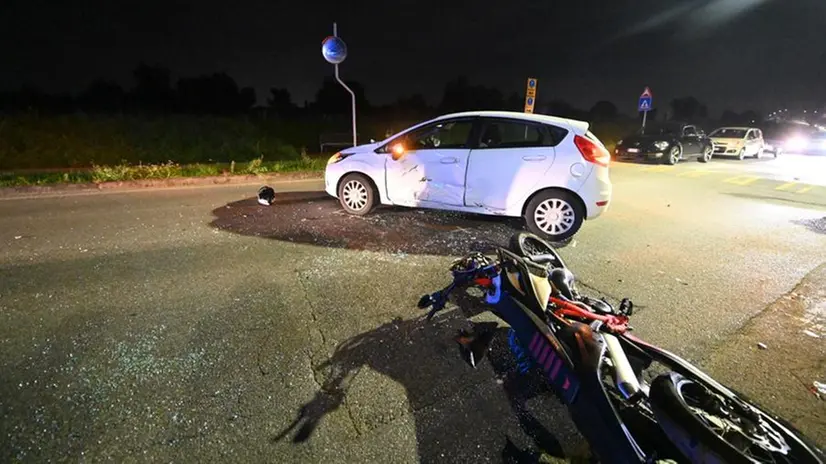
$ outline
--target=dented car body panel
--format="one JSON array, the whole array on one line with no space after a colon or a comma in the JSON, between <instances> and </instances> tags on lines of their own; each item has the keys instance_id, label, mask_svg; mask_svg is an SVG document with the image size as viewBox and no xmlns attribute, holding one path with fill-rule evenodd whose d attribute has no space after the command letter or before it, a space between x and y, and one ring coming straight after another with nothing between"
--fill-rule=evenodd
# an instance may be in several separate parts
<instances>
[{"instance_id":1,"label":"dented car body panel","mask_svg":"<svg viewBox=\"0 0 826 464\"><path fill-rule=\"evenodd\" d=\"M325 174L325 191L337 198L340 179L352 173L363 173L372 181L382 204L518 217L523 215L525 206L536 193L548 189L563 189L574 194L582 201L589 219L597 217L607 208L612 192L607 166L598 166L583 159L573 142L576 135L594 138L585 122L534 114L502 112L470 112L443 116L414 126L383 141L343 150L341 160L328 165ZM403 156L393 156L393 147L401 144L405 146Z\"/></svg>"}]
</instances>

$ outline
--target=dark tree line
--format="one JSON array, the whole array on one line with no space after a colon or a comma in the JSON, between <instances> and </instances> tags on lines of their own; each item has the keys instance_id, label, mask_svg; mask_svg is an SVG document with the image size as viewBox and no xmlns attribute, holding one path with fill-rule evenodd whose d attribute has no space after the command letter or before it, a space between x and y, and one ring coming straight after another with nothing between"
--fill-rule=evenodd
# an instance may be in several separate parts
<instances>
[{"instance_id":1,"label":"dark tree line","mask_svg":"<svg viewBox=\"0 0 826 464\"><path fill-rule=\"evenodd\" d=\"M15 112L33 109L46 112L72 112L111 113L116 112L177 113L232 115L247 113L255 109L264 113L267 117L284 118L300 116L347 116L350 111L350 95L331 77L323 80L312 102L295 103L287 88L272 88L263 108L256 108L256 93L251 87L240 88L231 76L221 73L181 78L173 83L169 68L139 64L133 72L134 88L125 89L116 83L104 80L94 81L83 91L75 95L43 93L31 88L23 88L15 92L0 93L0 111ZM418 119L451 112L487 109L517 111L523 111L524 96L515 92L506 95L500 89L472 83L465 77L459 77L446 83L438 104L431 106L421 94L404 95L389 105L372 105L367 99L364 86L357 81L346 82L355 94L359 114L400 119ZM609 101L599 101L587 110L579 109L560 99L547 99L537 101L536 112L600 123L629 118L622 115L615 104ZM690 96L671 100L664 118L699 123L709 119L707 107L695 98ZM723 114L720 122L725 124L750 123L760 118L754 110L738 114L727 109ZM661 113L655 109L648 114L649 120L656 120Z\"/></svg>"}]
</instances>

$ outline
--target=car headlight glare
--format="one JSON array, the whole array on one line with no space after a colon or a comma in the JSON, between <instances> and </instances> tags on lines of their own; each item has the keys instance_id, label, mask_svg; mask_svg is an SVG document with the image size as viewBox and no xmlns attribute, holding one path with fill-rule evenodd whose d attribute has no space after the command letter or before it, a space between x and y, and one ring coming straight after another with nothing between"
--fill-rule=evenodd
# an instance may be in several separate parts
<instances>
[{"instance_id":1,"label":"car headlight glare","mask_svg":"<svg viewBox=\"0 0 826 464\"><path fill-rule=\"evenodd\" d=\"M658 150L665 150L669 145L670 144L666 141L658 141L653 144Z\"/></svg>"}]
</instances>

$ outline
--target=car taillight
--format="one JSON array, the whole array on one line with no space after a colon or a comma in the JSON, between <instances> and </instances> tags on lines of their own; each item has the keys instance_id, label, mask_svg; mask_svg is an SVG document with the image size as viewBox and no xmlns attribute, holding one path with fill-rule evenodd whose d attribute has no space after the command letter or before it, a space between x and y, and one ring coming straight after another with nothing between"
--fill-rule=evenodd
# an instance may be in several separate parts
<instances>
[{"instance_id":1,"label":"car taillight","mask_svg":"<svg viewBox=\"0 0 826 464\"><path fill-rule=\"evenodd\" d=\"M607 150L585 137L579 135L575 135L574 142L584 159L600 166L608 167L610 159L610 155Z\"/></svg>"}]
</instances>

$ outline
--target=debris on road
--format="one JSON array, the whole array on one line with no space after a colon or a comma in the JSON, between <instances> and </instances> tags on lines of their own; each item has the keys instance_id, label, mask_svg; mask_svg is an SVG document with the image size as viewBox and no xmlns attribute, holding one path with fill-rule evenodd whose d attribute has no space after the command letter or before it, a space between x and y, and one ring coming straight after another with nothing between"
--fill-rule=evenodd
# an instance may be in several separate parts
<instances>
[{"instance_id":1,"label":"debris on road","mask_svg":"<svg viewBox=\"0 0 826 464\"><path fill-rule=\"evenodd\" d=\"M808 336L815 338L820 338L820 335L813 332L809 330L804 330L803 333Z\"/></svg>"},{"instance_id":2,"label":"debris on road","mask_svg":"<svg viewBox=\"0 0 826 464\"><path fill-rule=\"evenodd\" d=\"M757 345L759 349L764 350L766 350L768 348L766 344L761 342L760 341Z\"/></svg>"},{"instance_id":3,"label":"debris on road","mask_svg":"<svg viewBox=\"0 0 826 464\"><path fill-rule=\"evenodd\" d=\"M822 383L814 380L811 390L818 398L822 399L826 399L826 383Z\"/></svg>"},{"instance_id":4,"label":"debris on road","mask_svg":"<svg viewBox=\"0 0 826 464\"><path fill-rule=\"evenodd\" d=\"M258 203L265 206L270 206L274 202L275 196L275 192L273 188L268 186L262 186L258 192Z\"/></svg>"},{"instance_id":5,"label":"debris on road","mask_svg":"<svg viewBox=\"0 0 826 464\"><path fill-rule=\"evenodd\" d=\"M679 278L675 278L676 281L684 285L689 285L689 283L688 282L683 280Z\"/></svg>"},{"instance_id":6,"label":"debris on road","mask_svg":"<svg viewBox=\"0 0 826 464\"><path fill-rule=\"evenodd\" d=\"M22 239L22 236L20 235L16 236L13 238L16 240Z\"/></svg>"}]
</instances>

